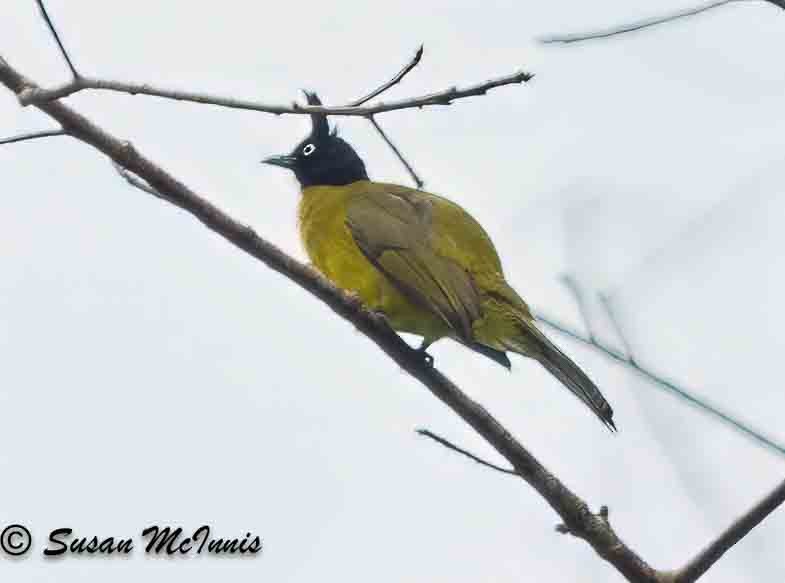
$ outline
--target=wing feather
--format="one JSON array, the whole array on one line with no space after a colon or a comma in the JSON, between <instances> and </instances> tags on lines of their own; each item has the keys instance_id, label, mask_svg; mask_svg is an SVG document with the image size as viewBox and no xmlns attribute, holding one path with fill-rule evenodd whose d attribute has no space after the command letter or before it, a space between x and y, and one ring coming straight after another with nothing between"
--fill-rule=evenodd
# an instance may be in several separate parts
<instances>
[{"instance_id":1,"label":"wing feather","mask_svg":"<svg viewBox=\"0 0 785 583\"><path fill-rule=\"evenodd\" d=\"M359 248L369 261L387 277L389 281L414 302L437 314L461 339L472 341L472 323L481 315L480 298L471 275L454 260L439 254L432 243L431 202L422 195L418 198L413 190L408 196L384 191L372 191L358 196L348 204L346 224Z\"/></svg>"}]
</instances>

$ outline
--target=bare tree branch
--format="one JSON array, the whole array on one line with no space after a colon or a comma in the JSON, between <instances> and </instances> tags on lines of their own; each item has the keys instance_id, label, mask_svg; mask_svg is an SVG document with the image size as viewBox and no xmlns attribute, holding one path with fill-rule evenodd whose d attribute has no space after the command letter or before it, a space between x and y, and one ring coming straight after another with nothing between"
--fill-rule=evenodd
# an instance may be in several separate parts
<instances>
[{"instance_id":1,"label":"bare tree branch","mask_svg":"<svg viewBox=\"0 0 785 583\"><path fill-rule=\"evenodd\" d=\"M56 130L47 130L22 134L0 139L0 145L27 141L56 136L63 136L68 135L64 130L60 129Z\"/></svg>"},{"instance_id":2,"label":"bare tree branch","mask_svg":"<svg viewBox=\"0 0 785 583\"><path fill-rule=\"evenodd\" d=\"M392 150L403 165L410 176L418 188L423 188L424 183L412 167L399 150L388 137L373 116L369 116L368 119L374 128Z\"/></svg>"},{"instance_id":3,"label":"bare tree branch","mask_svg":"<svg viewBox=\"0 0 785 583\"><path fill-rule=\"evenodd\" d=\"M621 327L620 321L617 316L608 295L601 293L597 295L605 310L617 336L623 345L627 360L631 364L637 366L631 347Z\"/></svg>"},{"instance_id":4,"label":"bare tree branch","mask_svg":"<svg viewBox=\"0 0 785 583\"><path fill-rule=\"evenodd\" d=\"M68 66L75 80L80 77L61 41L61 40L50 18L43 2L43 0L36 0L42 16L46 24L58 46L61 54Z\"/></svg>"},{"instance_id":5,"label":"bare tree branch","mask_svg":"<svg viewBox=\"0 0 785 583\"><path fill-rule=\"evenodd\" d=\"M442 437L426 429L417 429L416 432L421 435L429 438L446 447L471 459L479 464L502 473L514 475L520 477L519 473L512 469L505 468L484 460L468 451L453 444L445 438Z\"/></svg>"},{"instance_id":6,"label":"bare tree branch","mask_svg":"<svg viewBox=\"0 0 785 583\"><path fill-rule=\"evenodd\" d=\"M420 63L424 50L423 44L419 47L412 59L390 79L363 97L354 101L343 107L344 113L338 113L335 108L327 108L320 106L302 106L294 102L291 107L261 104L248 101L215 97L202 94L156 89L146 84L136 85L84 77L77 72L46 10L43 0L36 0L45 21L73 75L72 81L50 91L28 88L19 93L18 98L22 105L38 104L65 97L86 89L118 91L134 95L141 94L240 109L248 109L275 114L301 114L322 113L334 115L362 116L367 118L378 133L392 150L419 189L424 184L411 165L382 129L372 115L398 109L419 108L429 105L448 105L454 100L485 93L490 89L504 85L526 82L534 75L521 73L459 90L454 87L442 92L391 104L379 104L362 110L362 105L399 83Z\"/></svg>"},{"instance_id":7,"label":"bare tree branch","mask_svg":"<svg viewBox=\"0 0 785 583\"><path fill-rule=\"evenodd\" d=\"M660 583L659 574L624 543L606 521L589 511L587 504L552 474L480 405L471 399L438 370L426 363L417 350L411 348L377 315L363 308L357 299L339 289L311 268L300 263L257 235L251 228L236 221L142 155L129 143L117 139L71 108L58 101L39 103L38 108L60 123L69 134L105 154L117 164L139 177L156 192L166 197L169 202L190 213L208 228L320 299L374 342L402 368L419 381L470 425L513 466L516 472L541 495L575 534L589 543L601 557L610 563L631 582ZM0 82L16 94L36 86L0 58Z\"/></svg>"},{"instance_id":8,"label":"bare tree branch","mask_svg":"<svg viewBox=\"0 0 785 583\"><path fill-rule=\"evenodd\" d=\"M567 325L552 317L541 312L536 312L535 317L541 322L551 328L600 352L609 358L629 368L668 393L676 396L734 429L757 444L777 453L781 456L785 456L785 447L773 438L743 422L737 419L731 414L724 411L718 406L669 380L661 375L641 366L636 362L630 360L628 356L609 346L585 336Z\"/></svg>"},{"instance_id":9,"label":"bare tree branch","mask_svg":"<svg viewBox=\"0 0 785 583\"><path fill-rule=\"evenodd\" d=\"M674 583L692 583L698 579L730 549L785 501L785 481L782 481L777 487L750 510L735 521L716 539L712 542L684 567L675 573Z\"/></svg>"},{"instance_id":10,"label":"bare tree branch","mask_svg":"<svg viewBox=\"0 0 785 583\"><path fill-rule=\"evenodd\" d=\"M36 0L46 23L57 43L74 77L72 81L53 89L45 90L39 87L27 87L16 93L22 106L41 104L66 97L85 90L113 91L135 95L145 95L239 109L256 111L278 115L285 114L315 114L367 117L389 111L437 105L449 105L454 101L468 97L483 95L492 89L503 86L528 82L534 75L523 71L460 89L453 87L439 92L408 99L362 107L364 103L379 95L401 81L419 62L423 53L423 46L419 48L412 60L391 79L364 97L342 107L304 106L294 103L290 106L264 104L252 101L213 96L207 94L155 88L147 84L136 84L81 76L76 70L63 46L43 4L43 0Z\"/></svg>"},{"instance_id":11,"label":"bare tree branch","mask_svg":"<svg viewBox=\"0 0 785 583\"><path fill-rule=\"evenodd\" d=\"M581 288L572 276L564 273L560 278L561 280L570 292L578 308L580 316L583 321L587 331L589 339L594 342L596 338L593 332L593 328L589 319L587 305L583 294Z\"/></svg>"},{"instance_id":12,"label":"bare tree branch","mask_svg":"<svg viewBox=\"0 0 785 583\"><path fill-rule=\"evenodd\" d=\"M532 79L535 75L525 72L519 72L460 89L454 87L438 92L411 98L386 103L382 102L368 106L342 106L334 107L301 105L297 103L288 106L268 104L246 100L216 96L207 94L156 88L146 84L137 84L86 77L80 77L59 87L47 90L39 87L26 87L16 95L22 105L39 105L69 96L86 89L118 92L133 95L145 95L212 105L235 109L256 111L278 115L285 114L308 115L316 113L325 115L366 117L391 111L441 105L449 105L454 101L474 96L484 95L490 90L502 86L525 83Z\"/></svg>"},{"instance_id":13,"label":"bare tree branch","mask_svg":"<svg viewBox=\"0 0 785 583\"><path fill-rule=\"evenodd\" d=\"M403 78L419 64L423 55L424 48L421 44L412 59L397 73L389 80L365 96L347 105L354 107L360 106L368 101L378 96L403 80ZM372 115L368 115L367 119L400 161L418 188L421 188L424 184L413 168L400 151L394 144Z\"/></svg>"},{"instance_id":14,"label":"bare tree branch","mask_svg":"<svg viewBox=\"0 0 785 583\"><path fill-rule=\"evenodd\" d=\"M376 89L365 96L348 104L351 106L360 106L381 94L402 81L404 77L418 65L423 55L424 50L424 46L421 44L414 56L396 75Z\"/></svg>"},{"instance_id":15,"label":"bare tree branch","mask_svg":"<svg viewBox=\"0 0 785 583\"><path fill-rule=\"evenodd\" d=\"M660 16L648 18L599 30L546 36L539 39L541 43L547 44L562 43L571 43L604 38L640 30L666 23L679 19L696 15L728 4L746 0L714 0L698 6L677 11ZM785 9L785 0L763 0L778 7Z\"/></svg>"}]
</instances>

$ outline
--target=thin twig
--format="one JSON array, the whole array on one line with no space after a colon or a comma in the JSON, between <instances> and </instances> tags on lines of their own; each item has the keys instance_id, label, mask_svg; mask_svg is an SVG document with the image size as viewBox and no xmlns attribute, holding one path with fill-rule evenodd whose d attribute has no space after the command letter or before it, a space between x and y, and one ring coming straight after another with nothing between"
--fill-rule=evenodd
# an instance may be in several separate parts
<instances>
[{"instance_id":1,"label":"thin twig","mask_svg":"<svg viewBox=\"0 0 785 583\"><path fill-rule=\"evenodd\" d=\"M413 168L379 125L373 116L369 116L368 119L374 128L392 150L404 166L406 170L416 185L418 189L423 187L424 183L420 178Z\"/></svg>"},{"instance_id":2,"label":"thin twig","mask_svg":"<svg viewBox=\"0 0 785 583\"><path fill-rule=\"evenodd\" d=\"M520 477L519 473L513 469L505 468L484 460L468 451L453 444L446 439L426 429L417 429L416 432L421 435L429 438L452 450L469 458L481 465L506 474L514 475Z\"/></svg>"},{"instance_id":3,"label":"thin twig","mask_svg":"<svg viewBox=\"0 0 785 583\"><path fill-rule=\"evenodd\" d=\"M483 95L492 89L509 85L525 83L532 79L535 75L525 72L519 72L460 89L454 87L438 92L386 103L381 102L368 106L341 106L335 107L302 105L295 103L288 106L258 103L254 101L223 97L201 93L155 88L147 84L137 84L83 77L52 89L43 89L39 87L28 87L17 93L17 97L22 105L39 105L69 96L84 90L112 91L134 95L145 95L244 110L256 111L278 115L284 114L303 115L317 114L365 117L391 111L441 105L449 105L454 101L469 97Z\"/></svg>"},{"instance_id":4,"label":"thin twig","mask_svg":"<svg viewBox=\"0 0 785 583\"><path fill-rule=\"evenodd\" d=\"M348 104L355 107L360 106L383 93L395 85L401 82L404 77L417 66L423 56L424 46L421 44L414 56L396 75L376 89L365 96Z\"/></svg>"},{"instance_id":5,"label":"thin twig","mask_svg":"<svg viewBox=\"0 0 785 583\"><path fill-rule=\"evenodd\" d=\"M0 139L0 145L34 140L42 138L57 136L64 136L69 134L60 128L59 130L47 130L23 134Z\"/></svg>"},{"instance_id":6,"label":"thin twig","mask_svg":"<svg viewBox=\"0 0 785 583\"><path fill-rule=\"evenodd\" d=\"M610 37L636 31L670 22L679 19L694 16L713 9L729 4L749 0L714 0L692 8L688 8L661 16L653 17L594 31L546 36L540 38L539 42L546 44L563 43L571 43L604 38ZM785 0L763 0L763 1L785 10Z\"/></svg>"},{"instance_id":7,"label":"thin twig","mask_svg":"<svg viewBox=\"0 0 785 583\"><path fill-rule=\"evenodd\" d=\"M423 55L424 48L421 44L412 59L397 73L389 80L365 96L348 104L349 106L356 107L360 106L383 93L395 85L401 82L405 76L419 64ZM373 116L369 115L367 118L377 132L394 153L405 168L407 172L415 183L417 188L421 188L424 184L411 165L405 158L380 126Z\"/></svg>"},{"instance_id":8,"label":"thin twig","mask_svg":"<svg viewBox=\"0 0 785 583\"><path fill-rule=\"evenodd\" d=\"M631 347L625 335L622 330L620 322L613 308L609 296L603 293L598 294L599 299L605 310L617 336L624 348L628 362L633 365L637 366Z\"/></svg>"},{"instance_id":9,"label":"thin twig","mask_svg":"<svg viewBox=\"0 0 785 583\"><path fill-rule=\"evenodd\" d=\"M61 54L70 69L74 79L75 80L81 77L75 68L67 52L64 47L52 21L49 16L45 7L43 0L36 0L46 24L54 38L59 48Z\"/></svg>"},{"instance_id":10,"label":"thin twig","mask_svg":"<svg viewBox=\"0 0 785 583\"><path fill-rule=\"evenodd\" d=\"M611 359L631 369L671 395L676 396L692 405L701 411L721 421L750 439L781 456L785 456L785 447L773 438L767 436L762 432L739 420L729 413L725 412L718 406L669 380L662 376L629 360L626 355L604 344L585 336L558 320L539 311L535 316L539 321L551 328L573 339L588 345Z\"/></svg>"},{"instance_id":11,"label":"thin twig","mask_svg":"<svg viewBox=\"0 0 785 583\"><path fill-rule=\"evenodd\" d=\"M541 37L538 41L544 44L565 43L570 43L610 37L643 29L702 13L739 0L714 0L703 5L678 11L661 16L648 18L630 23L593 31Z\"/></svg>"},{"instance_id":12,"label":"thin twig","mask_svg":"<svg viewBox=\"0 0 785 583\"><path fill-rule=\"evenodd\" d=\"M700 577L730 549L785 501L785 481L782 481L777 487L750 510L735 521L718 537L695 557L683 568L678 571L674 579L674 583L692 583Z\"/></svg>"},{"instance_id":13,"label":"thin twig","mask_svg":"<svg viewBox=\"0 0 785 583\"><path fill-rule=\"evenodd\" d=\"M593 332L593 328L588 313L588 307L580 286L574 278L569 274L565 274L559 277L562 282L569 290L578 308L580 316L583 321L590 340L594 342L596 337Z\"/></svg>"}]
</instances>

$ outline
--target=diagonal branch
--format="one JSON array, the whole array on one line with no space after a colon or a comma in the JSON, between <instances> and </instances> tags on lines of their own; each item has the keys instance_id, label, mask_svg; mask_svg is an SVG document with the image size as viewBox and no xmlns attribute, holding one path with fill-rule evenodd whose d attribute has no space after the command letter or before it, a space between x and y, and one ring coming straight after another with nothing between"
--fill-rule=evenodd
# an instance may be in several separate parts
<instances>
[{"instance_id":1,"label":"diagonal branch","mask_svg":"<svg viewBox=\"0 0 785 583\"><path fill-rule=\"evenodd\" d=\"M785 501L785 481L782 481L777 487L750 510L739 518L717 538L713 541L683 568L676 572L673 583L692 583L698 579L730 549Z\"/></svg>"},{"instance_id":2,"label":"diagonal branch","mask_svg":"<svg viewBox=\"0 0 785 583\"><path fill-rule=\"evenodd\" d=\"M746 0L713 0L702 5L673 12L660 16L643 19L629 23L592 31L545 36L538 40L542 43L547 44L564 43L564 44L611 37L648 28L680 19L697 15L731 3L744 1ZM785 10L785 0L763 0L778 7Z\"/></svg>"},{"instance_id":3,"label":"diagonal branch","mask_svg":"<svg viewBox=\"0 0 785 583\"><path fill-rule=\"evenodd\" d=\"M22 134L0 139L0 145L34 140L43 138L69 135L63 129L59 129L57 130L47 130Z\"/></svg>"},{"instance_id":4,"label":"diagonal branch","mask_svg":"<svg viewBox=\"0 0 785 583\"><path fill-rule=\"evenodd\" d=\"M363 308L358 299L340 290L311 268L295 260L259 236L249 227L236 221L141 154L130 144L117 139L74 110L58 101L39 104L38 108L60 123L69 134L106 155L113 161L142 179L171 203L193 215L208 228L320 299L339 315L350 322L394 361L454 411L512 465L516 472L542 496L574 534L585 540L607 561L629 580L646 583L660 583L660 575L624 543L606 521L589 511L588 505L551 473L479 404L471 399L438 370L427 364L418 352L410 347L387 325L382 317ZM0 58L0 82L15 94L36 86Z\"/></svg>"},{"instance_id":5,"label":"diagonal branch","mask_svg":"<svg viewBox=\"0 0 785 583\"><path fill-rule=\"evenodd\" d=\"M421 44L412 59L397 73L389 80L365 96L348 104L355 107L362 105L373 98L378 96L403 80L403 78L419 64L423 55L424 46ZM373 116L369 115L367 118L375 130L379 134L401 163L418 188L422 188L424 183L404 156L387 135Z\"/></svg>"},{"instance_id":6,"label":"diagonal branch","mask_svg":"<svg viewBox=\"0 0 785 583\"><path fill-rule=\"evenodd\" d=\"M585 336L562 322L541 312L536 312L536 319L551 328L602 353L607 357L627 367L666 392L687 402L703 412L724 423L759 445L776 453L781 456L785 456L785 447L773 438L743 422L705 398L697 396L694 392L680 386L663 376L634 362L625 354L592 338Z\"/></svg>"},{"instance_id":7,"label":"diagonal branch","mask_svg":"<svg viewBox=\"0 0 785 583\"><path fill-rule=\"evenodd\" d=\"M367 117L389 111L437 105L448 105L456 100L485 94L491 89L507 85L526 83L534 76L523 71L460 89L454 87L438 92L408 99L362 107L364 103L381 94L402 80L419 63L423 53L422 44L411 60L391 79L369 94L343 107L304 106L294 103L290 106L264 104L259 102L214 96L208 94L155 88L147 84L136 84L81 76L74 67L45 8L42 0L36 0L42 15L73 75L73 80L55 88L47 90L37 87L26 87L15 93L23 106L41 104L66 97L85 90L113 91L135 95L143 95L274 114L316 114Z\"/></svg>"}]
</instances>

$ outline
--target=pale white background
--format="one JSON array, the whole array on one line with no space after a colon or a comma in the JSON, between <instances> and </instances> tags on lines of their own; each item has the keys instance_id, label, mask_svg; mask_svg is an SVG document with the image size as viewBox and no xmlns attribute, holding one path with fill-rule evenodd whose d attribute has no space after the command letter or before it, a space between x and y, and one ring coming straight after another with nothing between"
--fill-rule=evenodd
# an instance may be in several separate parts
<instances>
[{"instance_id":1,"label":"pale white background","mask_svg":"<svg viewBox=\"0 0 785 583\"><path fill-rule=\"evenodd\" d=\"M15 581L361 581L392 582L621 581L583 542L553 532L559 517L523 482L485 470L413 434L422 425L495 460L493 453L426 390L396 368L379 350L318 302L177 210L123 184L105 158L80 143L57 138L0 148L0 428L0 523L25 522L36 536L33 556L19 562L0 557L2 578ZM581 327L577 310L557 277L571 271L590 290L611 293L639 359L715 400L784 441L782 363L785 284L783 250L785 13L765 3L738 3L689 20L614 39L564 47L537 45L538 35L600 27L687 5L683 2L387 2L114 2L49 0L50 10L79 69L88 74L287 104L307 87L334 104L358 97L398 69L422 41L427 46L424 64L388 97L404 97L525 69L538 73L535 82L443 108L390 114L380 119L435 191L449 196L474 213L494 237L511 281L532 305ZM656 567L677 567L782 478L785 463L576 343L553 337L594 377L615 408L619 434L613 437L571 396L535 364L515 358L512 374L447 342L432 348L439 367L498 416L542 461L596 508L607 503L619 534ZM202 194L299 258L305 258L296 233L297 190L293 177L257 161L291 148L307 131L308 120L110 94L84 94L67 102L150 156ZM92 558L45 562L40 553L48 530L68 525L82 535L133 536L156 521L192 528L209 522L218 536L242 536L248 529L264 537L265 551L257 559L149 559L138 551L128 560ZM48 86L68 79L65 69L32 1L11 0L0 8L0 54L36 81ZM785 573L785 514L780 510L742 542L703 579L708 582L781 581ZM391 154L363 120L338 120L377 180L408 181ZM52 122L0 91L0 135L51 127ZM605 317L594 309L596 329L613 342Z\"/></svg>"}]
</instances>

